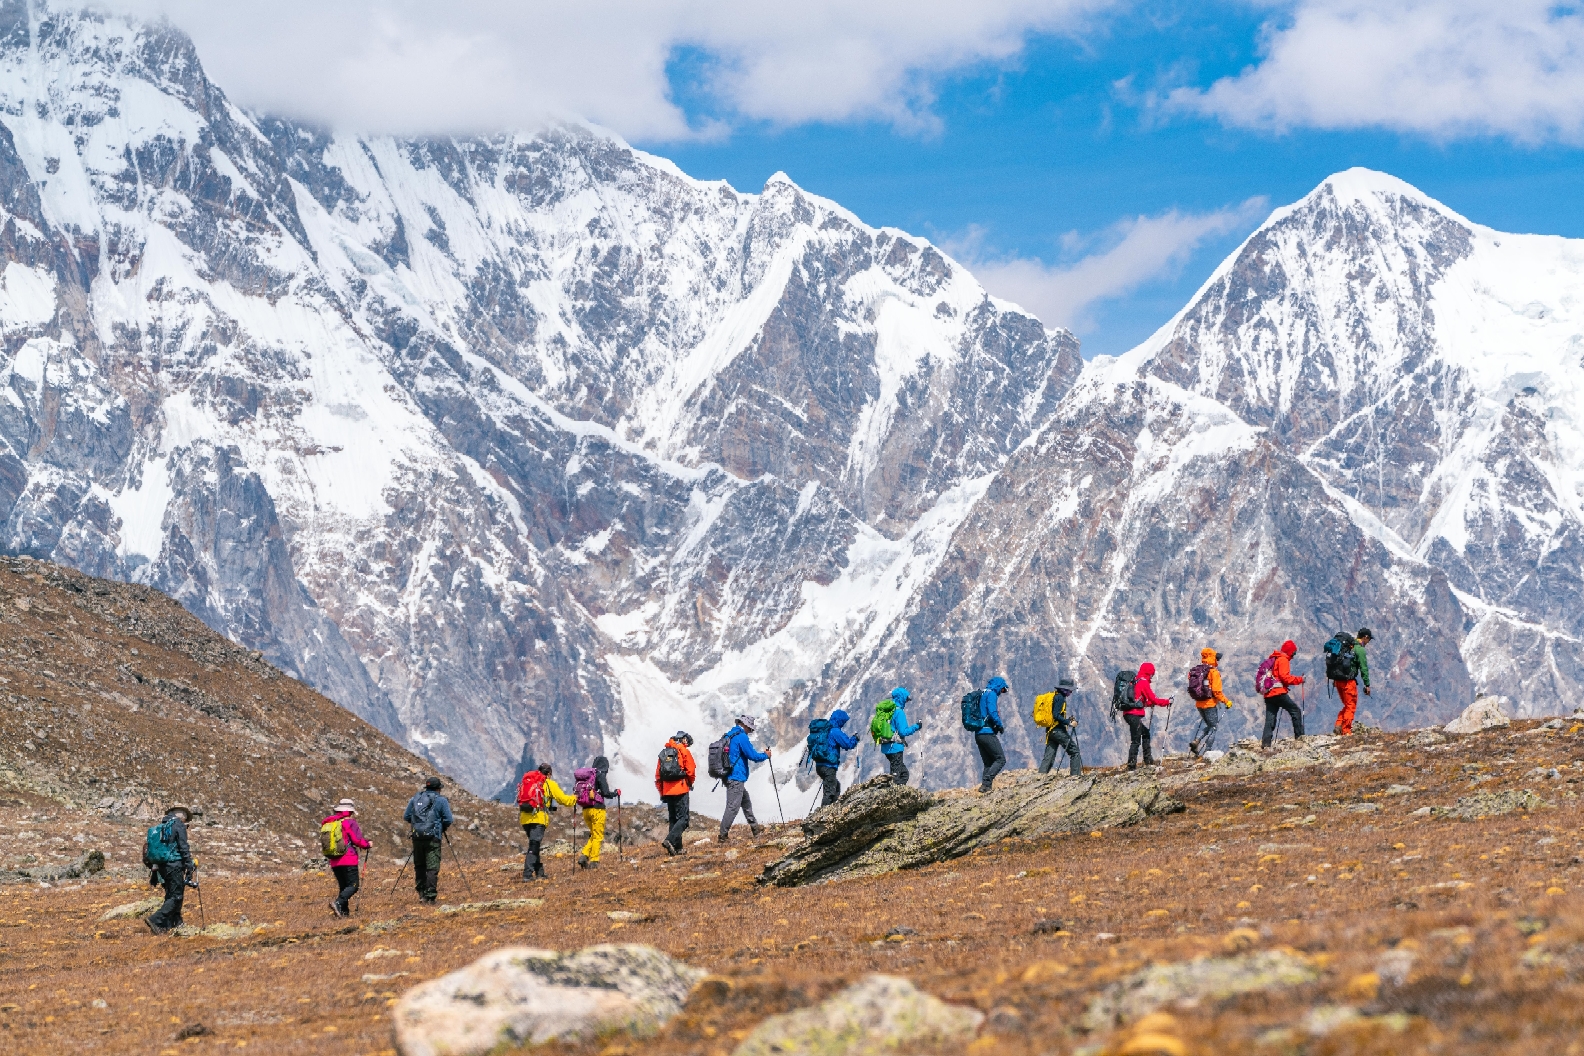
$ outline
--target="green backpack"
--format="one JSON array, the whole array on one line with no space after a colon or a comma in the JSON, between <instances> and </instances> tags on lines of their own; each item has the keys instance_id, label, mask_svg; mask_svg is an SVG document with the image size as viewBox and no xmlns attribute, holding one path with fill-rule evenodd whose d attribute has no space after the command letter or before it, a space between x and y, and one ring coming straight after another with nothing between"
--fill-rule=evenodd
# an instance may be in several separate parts
<instances>
[{"instance_id":1,"label":"green backpack","mask_svg":"<svg viewBox=\"0 0 1584 1056\"><path fill-rule=\"evenodd\" d=\"M895 701L888 697L875 705L875 713L869 725L869 731L873 740L877 743L889 742L895 738L893 718L896 707Z\"/></svg>"}]
</instances>

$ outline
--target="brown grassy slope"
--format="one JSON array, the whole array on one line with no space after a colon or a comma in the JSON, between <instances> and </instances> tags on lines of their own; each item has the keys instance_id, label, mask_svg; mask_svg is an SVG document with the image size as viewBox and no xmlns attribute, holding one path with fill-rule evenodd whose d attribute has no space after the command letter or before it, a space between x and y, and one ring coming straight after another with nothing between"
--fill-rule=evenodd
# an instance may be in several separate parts
<instances>
[{"instance_id":1,"label":"brown grassy slope","mask_svg":"<svg viewBox=\"0 0 1584 1056\"><path fill-rule=\"evenodd\" d=\"M0 929L0 1049L19 1052L161 1052L366 1053L391 1052L388 1004L404 989L509 943L574 948L606 940L650 943L721 975L729 985L706 987L659 1040L559 1048L573 1056L724 1054L766 1014L802 1006L871 971L905 974L931 992L993 1014L974 1050L1008 1056L1122 1050L1126 1031L1081 1032L1077 1022L1091 997L1144 965L1285 946L1310 959L1320 979L1297 989L1210 1001L1178 1012L1177 1034L1187 1054L1560 1053L1584 1051L1584 915L1578 799L1584 732L1536 732L1530 723L1427 749L1407 735L1356 737L1379 756L1369 765L1232 779L1174 761L1187 811L1124 830L1002 846L916 871L790 890L758 888L753 879L779 849L770 842L697 847L678 860L646 848L637 863L608 859L599 873L575 875L568 858L552 860L552 881L531 888L514 881L518 859L473 860L469 876L476 899L542 896L544 905L461 914L418 907L377 862L354 921L327 919L328 878L290 870L209 883L208 917L266 923L265 931L237 940L154 938L134 922L99 922L102 911L141 892L114 878L48 888L8 888ZM1552 807L1466 822L1412 814L1472 793L1526 787L1535 788ZM1321 1038L1304 1032L1305 1016L1322 1005L1356 1009L1364 1018ZM469 897L448 862L441 897L454 903ZM1377 971L1389 950L1407 969L1399 984ZM615 924L609 911L639 912L651 921ZM1061 933L1037 933L1037 921L1062 920Z\"/></svg>"}]
</instances>

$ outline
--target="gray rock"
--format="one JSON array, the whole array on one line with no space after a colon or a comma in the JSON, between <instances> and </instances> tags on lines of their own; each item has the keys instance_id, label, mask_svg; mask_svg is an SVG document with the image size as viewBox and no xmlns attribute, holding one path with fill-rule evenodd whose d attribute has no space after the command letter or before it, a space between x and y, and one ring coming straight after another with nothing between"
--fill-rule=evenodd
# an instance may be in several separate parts
<instances>
[{"instance_id":1,"label":"gray rock","mask_svg":"<svg viewBox=\"0 0 1584 1056\"><path fill-rule=\"evenodd\" d=\"M53 882L68 879L76 879L94 875L105 870L105 855L100 850L92 850L81 855L73 861L57 865L37 866L28 866L19 870L7 871L13 880L27 880Z\"/></svg>"},{"instance_id":2,"label":"gray rock","mask_svg":"<svg viewBox=\"0 0 1584 1056\"><path fill-rule=\"evenodd\" d=\"M1186 962L1147 966L1091 999L1082 1019L1083 1028L1092 1031L1112 1029L1174 1003L1226 998L1242 994L1306 984L1319 979L1319 973L1302 957L1285 951L1269 950L1233 957L1199 958Z\"/></svg>"},{"instance_id":3,"label":"gray rock","mask_svg":"<svg viewBox=\"0 0 1584 1056\"><path fill-rule=\"evenodd\" d=\"M1450 817L1467 821L1485 817L1502 815L1521 810L1535 810L1547 805L1542 798L1528 789L1477 792L1459 799L1453 807L1431 807L1431 814L1440 817Z\"/></svg>"},{"instance_id":4,"label":"gray rock","mask_svg":"<svg viewBox=\"0 0 1584 1056\"><path fill-rule=\"evenodd\" d=\"M1074 778L1023 770L1003 774L990 794L957 790L933 796L910 787L895 788L882 776L852 790L837 803L814 815L804 824L809 841L766 866L759 882L788 886L838 878L871 875L957 858L980 846L1009 838L1028 838L1130 825L1151 816L1181 812L1184 805L1163 793L1159 780L1143 775L1092 774Z\"/></svg>"},{"instance_id":5,"label":"gray rock","mask_svg":"<svg viewBox=\"0 0 1584 1056\"><path fill-rule=\"evenodd\" d=\"M909 980L874 974L836 994L816 1007L768 1017L734 1051L733 1056L876 1056L910 1051L915 1047L959 1047L973 1038L985 1016L976 1010L951 1005L918 990Z\"/></svg>"},{"instance_id":6,"label":"gray rock","mask_svg":"<svg viewBox=\"0 0 1584 1056\"><path fill-rule=\"evenodd\" d=\"M101 915L100 920L105 921L121 919L139 919L159 908L163 900L161 896L155 896L113 907Z\"/></svg>"},{"instance_id":7,"label":"gray rock","mask_svg":"<svg viewBox=\"0 0 1584 1056\"><path fill-rule=\"evenodd\" d=\"M475 1056L506 1046L585 1041L617 1032L650 1037L681 1009L691 991L706 974L649 947L630 946L595 946L569 954L530 948L509 948L494 951L469 966L407 990L393 1010L397 1047L402 1056Z\"/></svg>"},{"instance_id":8,"label":"gray rock","mask_svg":"<svg viewBox=\"0 0 1584 1056\"><path fill-rule=\"evenodd\" d=\"M1443 733L1468 735L1491 729L1509 726L1511 721L1508 711L1512 702L1504 697L1482 697L1477 699L1456 718L1442 727Z\"/></svg>"}]
</instances>

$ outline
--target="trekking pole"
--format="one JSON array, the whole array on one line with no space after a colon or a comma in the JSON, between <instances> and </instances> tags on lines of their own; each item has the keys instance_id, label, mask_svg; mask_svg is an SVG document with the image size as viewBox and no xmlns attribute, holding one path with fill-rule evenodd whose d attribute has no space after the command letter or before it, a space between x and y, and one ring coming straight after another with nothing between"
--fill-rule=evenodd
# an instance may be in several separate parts
<instances>
[{"instance_id":1,"label":"trekking pole","mask_svg":"<svg viewBox=\"0 0 1584 1056\"><path fill-rule=\"evenodd\" d=\"M767 763L772 779L772 787L776 797L778 806L778 812L781 817L782 825L786 824L784 813L781 806L781 800L779 794L779 786L776 780L773 765L773 761L767 759Z\"/></svg>"},{"instance_id":2,"label":"trekking pole","mask_svg":"<svg viewBox=\"0 0 1584 1056\"><path fill-rule=\"evenodd\" d=\"M618 855L619 861L625 861L624 850L624 833L622 803L619 792L617 796L618 808L618 828L616 841L618 848Z\"/></svg>"},{"instance_id":3,"label":"trekking pole","mask_svg":"<svg viewBox=\"0 0 1584 1056\"><path fill-rule=\"evenodd\" d=\"M195 880L187 884L197 893L197 899L200 912L200 916L201 930L207 930L206 918L200 886Z\"/></svg>"},{"instance_id":4,"label":"trekking pole","mask_svg":"<svg viewBox=\"0 0 1584 1056\"><path fill-rule=\"evenodd\" d=\"M464 866L447 830L441 829L446 842L449 847L458 866L459 874L462 878L470 900L476 899L467 878Z\"/></svg>"},{"instance_id":5,"label":"trekking pole","mask_svg":"<svg viewBox=\"0 0 1584 1056\"><path fill-rule=\"evenodd\" d=\"M405 872L407 865L411 860L411 856L402 859L400 868L396 877L393 881L392 887L388 890L388 897L393 896L397 886Z\"/></svg>"}]
</instances>

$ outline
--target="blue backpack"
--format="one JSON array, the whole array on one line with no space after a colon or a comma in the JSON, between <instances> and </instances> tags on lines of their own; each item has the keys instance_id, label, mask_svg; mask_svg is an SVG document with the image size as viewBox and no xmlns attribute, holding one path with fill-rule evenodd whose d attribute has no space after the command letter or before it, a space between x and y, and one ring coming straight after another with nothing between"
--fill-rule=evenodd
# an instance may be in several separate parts
<instances>
[{"instance_id":1,"label":"blue backpack","mask_svg":"<svg viewBox=\"0 0 1584 1056\"><path fill-rule=\"evenodd\" d=\"M964 729L976 733L987 724L986 719L986 710L983 706L983 691L976 690L961 698L961 719Z\"/></svg>"},{"instance_id":2,"label":"blue backpack","mask_svg":"<svg viewBox=\"0 0 1584 1056\"><path fill-rule=\"evenodd\" d=\"M808 726L807 747L809 756L817 766L834 766L839 764L839 755L832 745L830 733L833 724L827 719L822 718L811 721Z\"/></svg>"},{"instance_id":3,"label":"blue backpack","mask_svg":"<svg viewBox=\"0 0 1584 1056\"><path fill-rule=\"evenodd\" d=\"M177 845L173 817L166 817L161 823L147 829L145 854L150 863L165 864L179 862L181 858Z\"/></svg>"}]
</instances>

